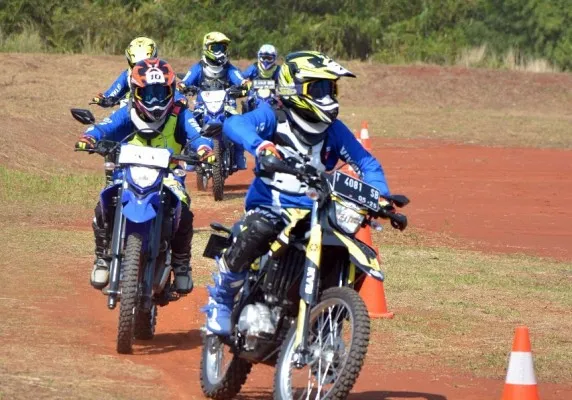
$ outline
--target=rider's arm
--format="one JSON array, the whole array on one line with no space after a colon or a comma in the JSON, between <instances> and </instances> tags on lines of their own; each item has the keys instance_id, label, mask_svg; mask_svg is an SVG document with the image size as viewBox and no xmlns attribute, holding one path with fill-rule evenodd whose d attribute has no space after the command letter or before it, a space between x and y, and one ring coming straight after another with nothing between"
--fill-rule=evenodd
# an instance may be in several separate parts
<instances>
[{"instance_id":1,"label":"rider's arm","mask_svg":"<svg viewBox=\"0 0 572 400\"><path fill-rule=\"evenodd\" d=\"M245 69L242 73L244 79L253 80L257 75L257 65L255 64L251 64L250 66Z\"/></svg>"},{"instance_id":2,"label":"rider's arm","mask_svg":"<svg viewBox=\"0 0 572 400\"><path fill-rule=\"evenodd\" d=\"M200 82L202 74L202 67L200 63L197 63L192 66L189 69L187 73L183 79L182 78L182 83L186 86L198 86Z\"/></svg>"},{"instance_id":3,"label":"rider's arm","mask_svg":"<svg viewBox=\"0 0 572 400\"><path fill-rule=\"evenodd\" d=\"M270 140L276 129L276 117L271 107L263 101L258 108L252 111L242 115L235 115L226 119L223 125L223 133L228 136L230 140L243 146L249 152L255 156L256 150L264 140Z\"/></svg>"},{"instance_id":4,"label":"rider's arm","mask_svg":"<svg viewBox=\"0 0 572 400\"><path fill-rule=\"evenodd\" d=\"M331 126L328 138L333 142L332 144L339 157L350 165L362 178L367 183L377 188L384 195L390 195L389 188L381 165L375 157L373 156L360 144L352 133L342 121L336 120Z\"/></svg>"},{"instance_id":5,"label":"rider's arm","mask_svg":"<svg viewBox=\"0 0 572 400\"><path fill-rule=\"evenodd\" d=\"M245 78L242 74L238 68L230 64L227 70L227 76L232 85L239 86L243 84L245 80Z\"/></svg>"},{"instance_id":6,"label":"rider's arm","mask_svg":"<svg viewBox=\"0 0 572 400\"><path fill-rule=\"evenodd\" d=\"M87 129L84 134L85 135L94 137L98 141L104 139L108 140L119 141L129 135L133 129L129 113L129 107L122 107L117 110L97 124L98 129L92 126Z\"/></svg>"},{"instance_id":7,"label":"rider's arm","mask_svg":"<svg viewBox=\"0 0 572 400\"><path fill-rule=\"evenodd\" d=\"M118 77L110 87L104 93L104 97L115 97L119 99L124 97L129 90L128 75L128 71L124 70Z\"/></svg>"},{"instance_id":8,"label":"rider's arm","mask_svg":"<svg viewBox=\"0 0 572 400\"><path fill-rule=\"evenodd\" d=\"M198 147L202 145L206 145L212 148L212 144L210 140L201 136L200 133L200 127L193 116L192 112L188 109L184 109L180 112L178 120L178 124L182 124L183 129L177 130L185 133L185 137L183 141L177 140L185 146L183 147L189 146L192 150L197 151Z\"/></svg>"}]
</instances>

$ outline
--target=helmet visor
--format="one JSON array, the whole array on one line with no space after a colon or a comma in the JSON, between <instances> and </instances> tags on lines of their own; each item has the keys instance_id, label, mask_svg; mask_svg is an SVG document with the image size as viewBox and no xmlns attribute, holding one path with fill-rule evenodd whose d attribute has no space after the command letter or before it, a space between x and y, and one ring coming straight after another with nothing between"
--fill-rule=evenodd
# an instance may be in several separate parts
<instances>
[{"instance_id":1,"label":"helmet visor","mask_svg":"<svg viewBox=\"0 0 572 400\"><path fill-rule=\"evenodd\" d=\"M259 59L262 61L270 62L274 62L276 58L274 55L267 54L263 54L261 55L260 55Z\"/></svg>"},{"instance_id":2,"label":"helmet visor","mask_svg":"<svg viewBox=\"0 0 572 400\"><path fill-rule=\"evenodd\" d=\"M173 94L170 86L156 84L154 85L149 85L142 88L140 87L136 87L135 92L135 98L141 102L146 108L151 109L156 106L163 107L168 103Z\"/></svg>"},{"instance_id":3,"label":"helmet visor","mask_svg":"<svg viewBox=\"0 0 572 400\"><path fill-rule=\"evenodd\" d=\"M334 99L337 97L337 85L336 81L330 80L316 80L318 81L313 81L306 84L304 89L305 89L303 94L307 95L312 98L316 99L320 99L328 96Z\"/></svg>"},{"instance_id":4,"label":"helmet visor","mask_svg":"<svg viewBox=\"0 0 572 400\"><path fill-rule=\"evenodd\" d=\"M227 45L223 43L212 43L207 46L207 49L213 53L225 53L227 49Z\"/></svg>"}]
</instances>

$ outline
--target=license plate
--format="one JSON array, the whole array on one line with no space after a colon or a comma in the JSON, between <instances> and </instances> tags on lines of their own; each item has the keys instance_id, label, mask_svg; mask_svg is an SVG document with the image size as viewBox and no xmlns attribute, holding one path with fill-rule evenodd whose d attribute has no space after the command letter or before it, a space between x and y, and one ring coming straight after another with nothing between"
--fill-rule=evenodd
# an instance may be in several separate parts
<instances>
[{"instance_id":1,"label":"license plate","mask_svg":"<svg viewBox=\"0 0 572 400\"><path fill-rule=\"evenodd\" d=\"M255 79L254 81L253 79L252 87L255 89L269 89L271 90L275 89L275 81L271 80L265 80Z\"/></svg>"},{"instance_id":2,"label":"license plate","mask_svg":"<svg viewBox=\"0 0 572 400\"><path fill-rule=\"evenodd\" d=\"M378 189L364 182L359 179L343 173L339 171L335 171L333 179L333 192L338 195L377 212L379 209L379 201L380 193Z\"/></svg>"}]
</instances>

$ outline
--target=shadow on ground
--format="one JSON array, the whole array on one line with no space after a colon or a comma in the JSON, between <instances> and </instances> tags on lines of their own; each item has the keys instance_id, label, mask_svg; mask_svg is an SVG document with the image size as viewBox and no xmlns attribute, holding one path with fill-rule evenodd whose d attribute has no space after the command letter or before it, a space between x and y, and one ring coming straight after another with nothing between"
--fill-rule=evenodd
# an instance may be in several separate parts
<instances>
[{"instance_id":1,"label":"shadow on ground","mask_svg":"<svg viewBox=\"0 0 572 400\"><path fill-rule=\"evenodd\" d=\"M394 400L405 399L428 400L447 400L447 397L438 394L424 393L419 392L397 391L368 391L370 392L355 393L351 394L348 398L350 400Z\"/></svg>"},{"instance_id":2,"label":"shadow on ground","mask_svg":"<svg viewBox=\"0 0 572 400\"><path fill-rule=\"evenodd\" d=\"M173 351L180 351L191 350L198 347L202 344L201 334L199 329L191 329L193 330L170 333L166 333L156 334L154 338L148 341L140 340L135 341L136 346L134 349L134 355L150 355L167 353Z\"/></svg>"}]
</instances>

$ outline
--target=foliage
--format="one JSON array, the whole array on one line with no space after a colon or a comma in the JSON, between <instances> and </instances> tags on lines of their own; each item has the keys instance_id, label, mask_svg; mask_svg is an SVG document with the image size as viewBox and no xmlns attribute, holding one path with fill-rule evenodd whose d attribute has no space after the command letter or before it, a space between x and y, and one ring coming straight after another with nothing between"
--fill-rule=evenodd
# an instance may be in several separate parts
<instances>
[{"instance_id":1,"label":"foliage","mask_svg":"<svg viewBox=\"0 0 572 400\"><path fill-rule=\"evenodd\" d=\"M419 61L446 64L455 62L465 49L486 45L487 57L495 60L510 50L524 59L543 58L564 69L572 69L572 8L567 0L393 0L260 0L255 3L226 0L6 0L0 4L0 23L4 37L20 34L26 27L35 26L49 51L64 52L100 52L120 54L131 38L138 35L149 35L172 54L199 55L203 34L219 29L232 39L233 57L252 58L263 41L275 44L282 54L305 48L317 49L344 59L374 59L386 62L402 62Z\"/></svg>"}]
</instances>

